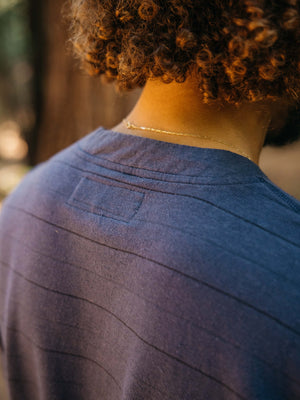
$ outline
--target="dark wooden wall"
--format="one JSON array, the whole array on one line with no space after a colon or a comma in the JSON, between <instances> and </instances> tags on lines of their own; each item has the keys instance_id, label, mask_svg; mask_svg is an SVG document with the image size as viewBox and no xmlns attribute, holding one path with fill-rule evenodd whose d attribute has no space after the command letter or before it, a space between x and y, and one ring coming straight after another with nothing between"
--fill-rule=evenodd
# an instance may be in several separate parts
<instances>
[{"instance_id":1,"label":"dark wooden wall","mask_svg":"<svg viewBox=\"0 0 300 400\"><path fill-rule=\"evenodd\" d=\"M67 45L67 28L63 22L62 11L64 0L31 0L32 25L33 35L37 39L35 64L36 72L36 98L37 120L35 139L32 144L31 155L32 162L36 163L45 160L58 151L62 149L99 126L109 128L118 124L122 118L129 113L138 98L140 91L138 90L121 95L116 92L112 84L102 84L99 78L90 77L79 68L78 63L73 57Z\"/></svg>"}]
</instances>

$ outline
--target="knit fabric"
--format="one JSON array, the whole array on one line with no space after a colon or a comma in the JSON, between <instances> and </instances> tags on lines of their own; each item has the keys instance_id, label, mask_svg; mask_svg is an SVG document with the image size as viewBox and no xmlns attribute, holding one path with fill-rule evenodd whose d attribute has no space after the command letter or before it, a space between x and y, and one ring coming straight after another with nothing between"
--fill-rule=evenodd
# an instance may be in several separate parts
<instances>
[{"instance_id":1,"label":"knit fabric","mask_svg":"<svg viewBox=\"0 0 300 400\"><path fill-rule=\"evenodd\" d=\"M271 183L258 167L246 158L228 151L185 146L109 131L102 127L31 171L6 201L0 216L0 311L1 345L5 373L12 400L300 400L300 203Z\"/></svg>"}]
</instances>

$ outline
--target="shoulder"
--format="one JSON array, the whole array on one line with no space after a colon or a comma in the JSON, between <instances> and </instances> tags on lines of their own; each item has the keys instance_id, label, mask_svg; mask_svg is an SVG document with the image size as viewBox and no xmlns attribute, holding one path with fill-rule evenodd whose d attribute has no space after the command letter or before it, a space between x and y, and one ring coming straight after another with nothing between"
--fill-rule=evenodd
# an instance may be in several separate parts
<instances>
[{"instance_id":1,"label":"shoulder","mask_svg":"<svg viewBox=\"0 0 300 400\"><path fill-rule=\"evenodd\" d=\"M67 194L69 189L70 191L78 177L78 172L83 168L84 160L79 157L81 145L90 140L94 133L93 131L92 133L79 140L70 146L56 154L48 160L32 168L25 176L21 182L7 198L4 202L3 209L5 209L10 206L21 204L25 205L36 201L40 201L43 194L47 194L55 201L64 194Z\"/></svg>"},{"instance_id":2,"label":"shoulder","mask_svg":"<svg viewBox=\"0 0 300 400\"><path fill-rule=\"evenodd\" d=\"M78 155L81 142L88 140L88 135L57 154L47 161L35 166L23 179L17 188L4 200L0 215L0 238L10 237L9 243L12 243L12 237L19 236L23 237L36 244L55 233L55 228L57 221L61 221L67 224L74 219L74 209L72 209L72 214L68 212L68 201L75 189L84 174L83 170L85 169L84 162Z\"/></svg>"}]
</instances>

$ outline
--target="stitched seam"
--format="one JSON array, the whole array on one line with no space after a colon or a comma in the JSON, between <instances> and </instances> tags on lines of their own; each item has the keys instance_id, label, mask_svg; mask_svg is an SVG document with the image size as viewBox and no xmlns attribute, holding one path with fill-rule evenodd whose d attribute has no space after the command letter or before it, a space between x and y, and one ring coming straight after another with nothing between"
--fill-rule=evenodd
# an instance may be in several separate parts
<instances>
[{"instance_id":1,"label":"stitched seam","mask_svg":"<svg viewBox=\"0 0 300 400\"><path fill-rule=\"evenodd\" d=\"M78 157L95 165L99 165L106 168L108 167L105 164L109 163L121 167L121 168L108 168L113 170L118 171L123 167L131 170L135 170L144 171L157 174L161 174L164 178L169 175L175 178L181 177L182 179L189 178L196 181L196 179L200 181L201 177L194 175L186 175L161 171L139 167L139 166L123 164L113 161L106 159L106 158L90 154L78 145L79 151L75 151ZM214 175L213 176L205 175L205 179L215 179L218 177ZM80 152L88 156L89 157L81 157ZM252 179L257 181L257 176L253 175ZM234 184L243 184L247 182L242 181ZM101 161L99 162L93 162L92 159L96 159ZM238 174L232 174L232 176L239 175ZM242 178L246 178L250 176L246 176ZM163 179L164 181L168 181L167 179ZM191 182L185 182L188 183L193 183ZM179 182L177 180L174 182ZM173 182L175 181L171 181L169 182ZM225 184L220 184L223 185Z\"/></svg>"},{"instance_id":2,"label":"stitched seam","mask_svg":"<svg viewBox=\"0 0 300 400\"><path fill-rule=\"evenodd\" d=\"M235 217L264 231L280 239L293 245L298 248L300 247L297 243L293 242L288 239L273 232L261 226L260 225L249 220L232 212L221 207L209 201L193 195L178 193L167 191L163 191L156 189L151 189L143 188L143 187L139 185L132 184L130 185L145 189L146 190L164 194L166 194L178 196L195 199L199 201L201 201L215 208ZM89 171L83 170L79 168L72 165L66 164L70 167L85 173L92 173ZM120 180L118 180L114 178L109 178L111 179L118 182L123 182ZM261 181L253 183L254 184L261 184ZM94 173L97 175L102 176L102 175Z\"/></svg>"},{"instance_id":3,"label":"stitched seam","mask_svg":"<svg viewBox=\"0 0 300 400\"><path fill-rule=\"evenodd\" d=\"M133 176L138 178L142 180L157 181L163 183L167 182L172 185L178 185L176 184L185 185L189 185L196 186L194 185L205 186L216 186L220 187L225 186L237 186L261 184L259 178L257 178L251 182L223 183L203 183L200 181L194 182L190 182L170 181L158 178L138 176L138 175L126 173L122 171L112 170L104 166L100 166L109 171L113 171L118 173L122 173L124 175ZM91 170L86 170L78 167L74 165L61 160L52 160L57 163L62 164L74 169L85 173L102 177L109 180L113 180L128 185L152 191L157 191L163 193L164 192L154 189L149 189L145 188L141 185L137 184L128 183L110 176L110 175L107 176ZM98 164L90 163L96 165ZM194 177L198 179L198 177Z\"/></svg>"},{"instance_id":4,"label":"stitched seam","mask_svg":"<svg viewBox=\"0 0 300 400\"><path fill-rule=\"evenodd\" d=\"M298 205L297 203L297 199L295 199L295 200L289 197L289 195L284 193L281 189L276 187L276 185L275 185L267 179L262 177L263 178L259 178L267 187L273 193L279 197L293 209L294 211L299 212L300 208L300 202Z\"/></svg>"}]
</instances>

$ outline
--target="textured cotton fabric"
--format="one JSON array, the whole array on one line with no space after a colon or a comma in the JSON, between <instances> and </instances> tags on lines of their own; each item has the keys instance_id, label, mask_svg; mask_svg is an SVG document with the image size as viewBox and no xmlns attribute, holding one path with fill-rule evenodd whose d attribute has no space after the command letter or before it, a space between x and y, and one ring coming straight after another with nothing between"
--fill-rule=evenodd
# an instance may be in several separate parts
<instances>
[{"instance_id":1,"label":"textured cotton fabric","mask_svg":"<svg viewBox=\"0 0 300 400\"><path fill-rule=\"evenodd\" d=\"M32 171L6 202L1 213L0 230L0 304L1 338L5 373L12 399L25 400L294 400L300 399L300 253L299 249L300 203L272 184L255 164L243 157L227 151L190 147L99 129Z\"/></svg>"}]
</instances>

